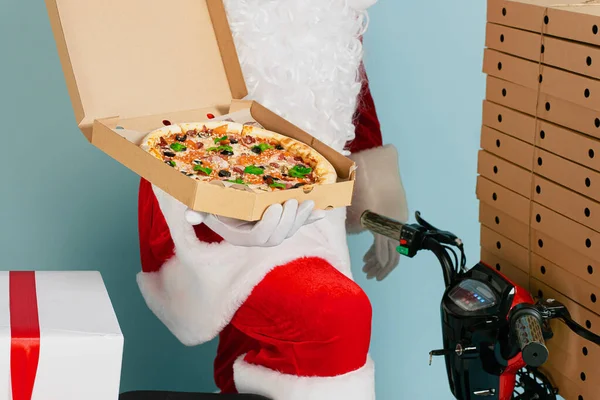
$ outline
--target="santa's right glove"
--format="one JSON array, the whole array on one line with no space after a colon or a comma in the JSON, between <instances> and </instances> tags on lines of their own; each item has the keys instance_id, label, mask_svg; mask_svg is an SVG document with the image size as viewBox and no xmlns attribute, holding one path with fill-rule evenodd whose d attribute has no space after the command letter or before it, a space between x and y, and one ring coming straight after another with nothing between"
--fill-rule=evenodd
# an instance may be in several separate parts
<instances>
[{"instance_id":1,"label":"santa's right glove","mask_svg":"<svg viewBox=\"0 0 600 400\"><path fill-rule=\"evenodd\" d=\"M325 217L326 211L314 209L315 204L311 200L300 203L292 198L283 204L275 204L268 207L259 222L249 222L195 211L188 209L185 214L187 221L193 225L199 225L203 223L229 243L236 246L253 247L272 247L280 245L285 240L291 237L303 226L317 221Z\"/></svg>"}]
</instances>

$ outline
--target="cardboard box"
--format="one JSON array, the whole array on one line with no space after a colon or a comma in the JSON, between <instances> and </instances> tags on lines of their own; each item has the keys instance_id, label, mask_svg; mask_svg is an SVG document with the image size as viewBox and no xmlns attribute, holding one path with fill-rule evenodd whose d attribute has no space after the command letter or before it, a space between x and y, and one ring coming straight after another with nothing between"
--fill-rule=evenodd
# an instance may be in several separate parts
<instances>
[{"instance_id":1,"label":"cardboard box","mask_svg":"<svg viewBox=\"0 0 600 400\"><path fill-rule=\"evenodd\" d=\"M598 399L600 391L600 383L598 379L600 375L596 366L590 365L590 360L573 356L556 347L551 339L547 344L549 352L549 357L547 361L541 369L548 368L551 373L558 373L572 383L571 387L571 391L578 393L584 393L588 394L597 393L593 397L585 397L585 399Z\"/></svg>"},{"instance_id":2,"label":"cardboard box","mask_svg":"<svg viewBox=\"0 0 600 400\"><path fill-rule=\"evenodd\" d=\"M583 186L590 192L597 187L587 187L585 183L592 176L596 177L597 172L588 170L580 166L538 149L536 149L542 164L536 163L536 172L541 172L546 176L553 179L564 186L555 183L538 175L534 175L529 171L500 158L485 151L481 151L478 160L478 173L483 176L527 198L532 198L536 202L588 227L600 232L600 203L566 188L570 187L581 190ZM521 158L515 154L533 153L533 147L527 151L519 151L519 146L503 146L499 148L492 146L491 150L515 159ZM497 132L493 132L490 139L485 132L482 138L487 142L493 142L495 137L507 144L506 136ZM488 143L481 144L488 147Z\"/></svg>"},{"instance_id":3,"label":"cardboard box","mask_svg":"<svg viewBox=\"0 0 600 400\"><path fill-rule=\"evenodd\" d=\"M529 224L517 220L507 213L497 209L486 203L480 202L479 222L484 226L507 238L519 245L536 253L532 257L532 266L536 266L534 260L544 259L556 265L563 270L592 286L600 289L600 262L592 259L569 248L560 240L556 239L549 235L531 228ZM529 272L529 259L527 264L513 264L524 271ZM493 247L493 242L489 242L485 247Z\"/></svg>"},{"instance_id":4,"label":"cardboard box","mask_svg":"<svg viewBox=\"0 0 600 400\"><path fill-rule=\"evenodd\" d=\"M530 242L530 233L528 224L520 222L509 215L483 202L480 202L479 207L479 222L483 225L508 238L520 245L527 248ZM527 266L522 266L520 267L524 268Z\"/></svg>"},{"instance_id":5,"label":"cardboard box","mask_svg":"<svg viewBox=\"0 0 600 400\"><path fill-rule=\"evenodd\" d=\"M539 368L541 372L545 374L555 388L558 388L558 394L562 399L569 400L600 400L597 389L590 390L582 387L559 372L561 370L560 361L556 364L553 357L540 368Z\"/></svg>"},{"instance_id":6,"label":"cardboard box","mask_svg":"<svg viewBox=\"0 0 600 400\"><path fill-rule=\"evenodd\" d=\"M600 314L600 289L594 285L536 254L532 254L530 270L531 277L535 278L551 287L597 314Z\"/></svg>"},{"instance_id":7,"label":"cardboard box","mask_svg":"<svg viewBox=\"0 0 600 400\"><path fill-rule=\"evenodd\" d=\"M547 342L551 343L553 348L557 348L572 356L593 360L596 364L600 362L600 347L592 343L571 331L565 324L557 320L553 320L551 323L551 327L553 334L553 338Z\"/></svg>"},{"instance_id":8,"label":"cardboard box","mask_svg":"<svg viewBox=\"0 0 600 400\"><path fill-rule=\"evenodd\" d=\"M564 304L569 311L573 320L596 334L600 334L600 316L587 309L561 293L535 278L531 278L531 289L532 293L536 294L539 298L554 299ZM559 322L557 320L551 323L554 324Z\"/></svg>"},{"instance_id":9,"label":"cardboard box","mask_svg":"<svg viewBox=\"0 0 600 400\"><path fill-rule=\"evenodd\" d=\"M600 261L600 234L549 209L536 203L532 203L532 213L531 226L536 230L544 233L557 240L573 250L597 261ZM570 250L564 247L564 251L570 251Z\"/></svg>"},{"instance_id":10,"label":"cardboard box","mask_svg":"<svg viewBox=\"0 0 600 400\"><path fill-rule=\"evenodd\" d=\"M479 150L477 173L525 197L531 198L531 193L534 189L532 185L533 173L521 167L504 160L484 150Z\"/></svg>"},{"instance_id":11,"label":"cardboard box","mask_svg":"<svg viewBox=\"0 0 600 400\"><path fill-rule=\"evenodd\" d=\"M545 35L559 37L596 45L600 45L600 15L595 3L588 0L568 0L561 2L553 0L488 0L487 7L487 21L539 33L544 32Z\"/></svg>"},{"instance_id":12,"label":"cardboard box","mask_svg":"<svg viewBox=\"0 0 600 400\"><path fill-rule=\"evenodd\" d=\"M515 164L532 170L534 162L534 148L532 144L523 141L494 129L487 126L483 125L481 130L480 147L485 150Z\"/></svg>"},{"instance_id":13,"label":"cardboard box","mask_svg":"<svg viewBox=\"0 0 600 400\"><path fill-rule=\"evenodd\" d=\"M600 81L589 78L535 62L522 59L487 48L484 52L483 72L489 75L515 83L550 95L588 108L596 109L600 108ZM600 55L598 59L600 65Z\"/></svg>"},{"instance_id":14,"label":"cardboard box","mask_svg":"<svg viewBox=\"0 0 600 400\"><path fill-rule=\"evenodd\" d=\"M543 39L544 52L541 52L542 39L539 33L530 32L488 22L486 26L486 36L485 43L486 47L517 56L535 62L536 67L541 60L543 64L595 78L600 78L600 63L594 61L600 60L600 48L545 35ZM592 62L588 66L588 56ZM544 82L547 77L544 73Z\"/></svg>"},{"instance_id":15,"label":"cardboard box","mask_svg":"<svg viewBox=\"0 0 600 400\"><path fill-rule=\"evenodd\" d=\"M490 128L521 140L552 153L600 172L600 141L596 139L542 120L537 120L537 127L535 117L485 100L483 104L483 125Z\"/></svg>"},{"instance_id":16,"label":"cardboard box","mask_svg":"<svg viewBox=\"0 0 600 400\"><path fill-rule=\"evenodd\" d=\"M509 135L527 143L533 144L538 131L536 127L536 121L533 116L508 108L484 99L482 109L482 120L483 126L489 127L501 132ZM501 95L508 95L508 92L501 92Z\"/></svg>"},{"instance_id":17,"label":"cardboard box","mask_svg":"<svg viewBox=\"0 0 600 400\"><path fill-rule=\"evenodd\" d=\"M600 352L596 345L576 335L561 321L553 320L550 325L555 336L546 342L550 355L548 361L540 368L552 381L555 386L559 388L559 394L566 399L580 399L576 396L581 396L585 399L596 399L600 393L598 379L597 365ZM569 311L574 321L598 334L600 326L600 317L552 288L533 277L530 282L532 292L537 293L538 297L552 298L564 304Z\"/></svg>"},{"instance_id":18,"label":"cardboard box","mask_svg":"<svg viewBox=\"0 0 600 400\"><path fill-rule=\"evenodd\" d=\"M518 221L529 224L533 229L546 234L575 251L589 258L600 261L600 234L595 231L535 202L530 203L529 199L501 186L479 175L477 186L477 195L479 200L505 213ZM509 262L514 260L505 257Z\"/></svg>"},{"instance_id":19,"label":"cardboard box","mask_svg":"<svg viewBox=\"0 0 600 400\"><path fill-rule=\"evenodd\" d=\"M563 269L596 287L600 289L600 262L592 259L565 247L560 241L544 233L531 229L531 243L530 248L534 253L551 262ZM515 223L508 220L507 223Z\"/></svg>"},{"instance_id":20,"label":"cardboard box","mask_svg":"<svg viewBox=\"0 0 600 400\"><path fill-rule=\"evenodd\" d=\"M479 155L479 170L488 174L493 172L492 177L507 180L511 174L516 179L530 179L525 176L531 174L531 168L535 173L593 199L600 200L600 184L595 184L600 181L600 173L572 162L542 149L534 147L526 143L518 141L496 130L483 128L481 138L481 147L489 153ZM528 191L523 191L525 184L515 182L510 188L526 196ZM499 163L503 165L503 171L494 172L500 169ZM518 164L517 166L504 160L509 160ZM528 156L533 156L528 160Z\"/></svg>"},{"instance_id":21,"label":"cardboard box","mask_svg":"<svg viewBox=\"0 0 600 400\"><path fill-rule=\"evenodd\" d=\"M482 248L481 251L481 262L489 266L494 268L511 281L529 291L530 289L528 272L524 271L522 266L518 267L506 261Z\"/></svg>"},{"instance_id":22,"label":"cardboard box","mask_svg":"<svg viewBox=\"0 0 600 400\"><path fill-rule=\"evenodd\" d=\"M232 103L245 97L247 91L222 0L161 2L149 8L144 0L134 0L125 2L97 0L91 1L45 0L78 126L90 142L127 167L193 209L245 220L258 220L269 205L293 198L300 200L314 200L317 208L323 209L348 206L352 197L354 174L354 163L259 104L250 102L237 103L250 110L251 117L266 128L299 140L313 147L333 164L339 176L339 183L259 194L197 181L182 174L139 148L140 141L147 132L172 123L201 121L230 112ZM163 29L156 28L165 26L165 14L172 21L179 21Z\"/></svg>"},{"instance_id":23,"label":"cardboard box","mask_svg":"<svg viewBox=\"0 0 600 400\"><path fill-rule=\"evenodd\" d=\"M50 399L73 400L118 400L123 348L123 337L109 297L99 272L59 272L1 271L0 276L0 320L3 327L0 337L0 391L2 399L19 399L46 400Z\"/></svg>"},{"instance_id":24,"label":"cardboard box","mask_svg":"<svg viewBox=\"0 0 600 400\"><path fill-rule=\"evenodd\" d=\"M529 267L529 252L527 248L522 246L506 237L483 225L480 226L481 231L480 242L483 249L515 266L518 266L524 270Z\"/></svg>"},{"instance_id":25,"label":"cardboard box","mask_svg":"<svg viewBox=\"0 0 600 400\"><path fill-rule=\"evenodd\" d=\"M529 224L530 216L530 203L529 199L501 186L486 178L480 175L477 179L476 193L479 200L490 205L496 209L501 210L522 223Z\"/></svg>"},{"instance_id":26,"label":"cardboard box","mask_svg":"<svg viewBox=\"0 0 600 400\"><path fill-rule=\"evenodd\" d=\"M535 116L540 119L560 125L589 135L598 138L600 137L600 111L584 107L541 92L538 99L537 90L528 88L520 85L491 76L487 76L486 97L489 101Z\"/></svg>"}]
</instances>

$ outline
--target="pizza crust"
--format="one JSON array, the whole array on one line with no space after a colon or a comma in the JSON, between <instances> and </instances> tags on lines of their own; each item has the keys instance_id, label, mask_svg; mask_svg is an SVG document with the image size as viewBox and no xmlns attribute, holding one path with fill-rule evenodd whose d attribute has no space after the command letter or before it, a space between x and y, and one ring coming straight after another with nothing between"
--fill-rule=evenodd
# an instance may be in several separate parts
<instances>
[{"instance_id":1,"label":"pizza crust","mask_svg":"<svg viewBox=\"0 0 600 400\"><path fill-rule=\"evenodd\" d=\"M212 121L188 123L176 124L162 127L151 132L143 138L140 147L157 158L162 160L162 156L155 148L161 137L176 134L181 134L191 130L195 130L200 131L205 127L213 130L213 134L219 135L219 129L223 135L227 133L240 134L243 136L250 135L257 138L277 141L288 151L300 157L312 167L317 181L313 185L333 184L337 182L337 174L335 169L331 163L323 156L314 149L307 145L301 142L283 135L252 125L246 125L234 122ZM247 191L248 185L231 184L227 185L225 182L216 180L209 183L219 183L223 185L232 187L243 186Z\"/></svg>"}]
</instances>

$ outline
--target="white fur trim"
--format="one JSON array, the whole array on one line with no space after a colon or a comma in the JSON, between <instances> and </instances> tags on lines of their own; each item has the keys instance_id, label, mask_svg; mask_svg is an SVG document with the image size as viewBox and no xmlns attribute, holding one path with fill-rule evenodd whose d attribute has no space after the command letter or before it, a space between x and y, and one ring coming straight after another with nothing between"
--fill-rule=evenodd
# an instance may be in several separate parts
<instances>
[{"instance_id":1,"label":"white fur trim","mask_svg":"<svg viewBox=\"0 0 600 400\"><path fill-rule=\"evenodd\" d=\"M237 310L250 294L253 288L274 268L303 257L321 257L351 279L350 260L344 223L345 209L332 210L324 219L301 228L295 235L276 247L267 248L234 246L227 243L209 244L198 241L192 226L185 219L186 206L159 189L153 188L170 230L175 246L175 256L166 262L158 272L148 273L139 273L137 279L139 287L148 306L155 314L182 343L189 346L200 344L212 340L230 321Z\"/></svg>"},{"instance_id":2,"label":"white fur trim","mask_svg":"<svg viewBox=\"0 0 600 400\"><path fill-rule=\"evenodd\" d=\"M357 10L365 10L374 5L379 0L348 0L348 4L352 7Z\"/></svg>"},{"instance_id":3,"label":"white fur trim","mask_svg":"<svg viewBox=\"0 0 600 400\"><path fill-rule=\"evenodd\" d=\"M368 26L368 18L363 8L365 0L352 0L362 7L356 10L345 0L225 0L225 5L238 54L249 93L248 98L257 101L338 151L342 151L347 141L354 139L353 118L361 85L358 72L363 54L360 39Z\"/></svg>"},{"instance_id":4,"label":"white fur trim","mask_svg":"<svg viewBox=\"0 0 600 400\"><path fill-rule=\"evenodd\" d=\"M348 209L346 225L349 233L358 233L364 230L360 223L360 218L365 209L384 215L402 222L406 222L408 218L408 212L406 196L399 169L398 152L392 144L381 147L366 150L355 153L350 156L357 165L356 177L352 205Z\"/></svg>"},{"instance_id":5,"label":"white fur trim","mask_svg":"<svg viewBox=\"0 0 600 400\"><path fill-rule=\"evenodd\" d=\"M370 357L364 366L358 370L342 375L334 377L302 377L284 374L259 366L246 363L241 356L234 364L234 378L236 387L239 392L261 395L274 400L375 400L375 385L374 364Z\"/></svg>"}]
</instances>

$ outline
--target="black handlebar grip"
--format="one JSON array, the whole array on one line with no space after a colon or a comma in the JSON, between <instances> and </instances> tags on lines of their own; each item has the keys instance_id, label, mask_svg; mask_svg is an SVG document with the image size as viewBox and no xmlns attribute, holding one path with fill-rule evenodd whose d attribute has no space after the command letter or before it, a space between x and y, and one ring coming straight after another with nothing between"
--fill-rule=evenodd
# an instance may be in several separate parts
<instances>
[{"instance_id":1,"label":"black handlebar grip","mask_svg":"<svg viewBox=\"0 0 600 400\"><path fill-rule=\"evenodd\" d=\"M524 362L531 367L538 367L542 365L546 362L549 353L543 337L540 320L534 315L525 311L519 315L515 316L514 330L517 340L522 352L522 357Z\"/></svg>"},{"instance_id":2,"label":"black handlebar grip","mask_svg":"<svg viewBox=\"0 0 600 400\"><path fill-rule=\"evenodd\" d=\"M367 210L361 215L361 225L365 228L372 232L385 236L394 240L400 241L401 234L404 224L384 216L372 212Z\"/></svg>"}]
</instances>

